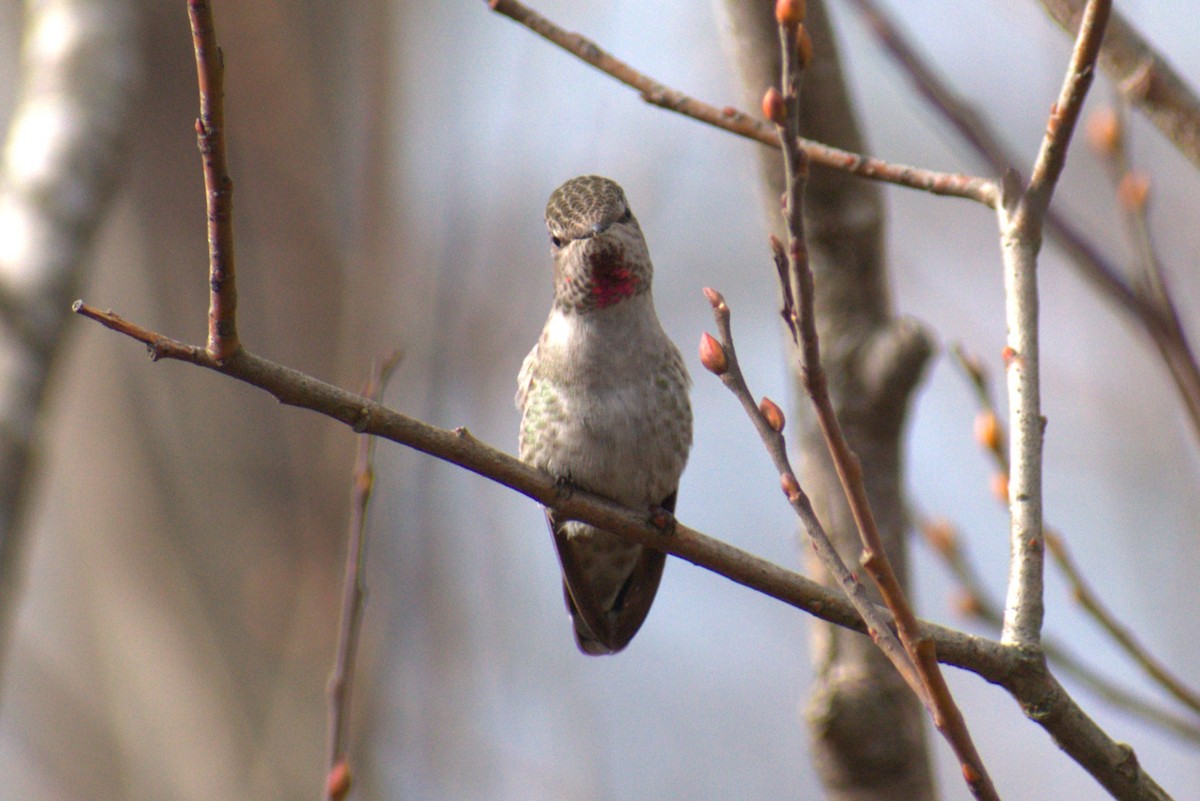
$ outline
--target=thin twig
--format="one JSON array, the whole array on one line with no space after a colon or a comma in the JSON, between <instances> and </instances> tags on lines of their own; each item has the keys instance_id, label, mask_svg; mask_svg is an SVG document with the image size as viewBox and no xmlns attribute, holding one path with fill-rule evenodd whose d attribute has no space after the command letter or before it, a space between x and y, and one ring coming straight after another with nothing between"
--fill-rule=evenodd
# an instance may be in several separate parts
<instances>
[{"instance_id":1,"label":"thin twig","mask_svg":"<svg viewBox=\"0 0 1200 801\"><path fill-rule=\"evenodd\" d=\"M706 287L705 293L712 307L720 340L719 344L706 340L702 348L715 355L704 359L705 364L739 400L762 440L781 478L781 488L802 523L811 545L822 563L867 624L868 633L927 708L932 709L932 702L911 658L867 593L866 589L841 558L816 515L808 496L801 487L790 462L783 433L783 415L776 405L764 397L761 407L756 403L741 371L731 330L729 307L720 293ZM763 407L772 409L773 420L768 419Z\"/></svg>"},{"instance_id":2,"label":"thin twig","mask_svg":"<svg viewBox=\"0 0 1200 801\"><path fill-rule=\"evenodd\" d=\"M1134 254L1137 265L1137 273L1144 286L1160 306L1177 320L1178 316L1171 301L1149 226L1148 214L1150 182L1145 174L1134 170L1129 152L1128 129L1124 119L1124 105L1119 103L1111 107L1101 108L1090 117L1088 123L1089 141L1107 169Z\"/></svg>"},{"instance_id":3,"label":"thin twig","mask_svg":"<svg viewBox=\"0 0 1200 801\"><path fill-rule=\"evenodd\" d=\"M1148 178L1131 167L1125 126L1119 109L1101 109L1092 119L1096 136L1093 145L1108 169L1135 256L1136 266L1134 286L1137 293L1155 305L1161 319L1162 331L1153 338L1162 358L1172 367L1171 374L1178 392L1195 424L1200 428L1200 376L1188 367L1193 363L1186 332L1169 289L1162 264L1155 249L1147 216L1150 186Z\"/></svg>"},{"instance_id":4,"label":"thin twig","mask_svg":"<svg viewBox=\"0 0 1200 801\"><path fill-rule=\"evenodd\" d=\"M240 346L236 323L237 295L236 291L232 207L233 183L229 174L225 143L224 80L223 54L217 42L211 7L208 0L187 0L197 67L201 113L196 121L198 146L202 156L208 225L210 305L208 319L208 349L215 359L221 361L236 352Z\"/></svg>"},{"instance_id":5,"label":"thin twig","mask_svg":"<svg viewBox=\"0 0 1200 801\"><path fill-rule=\"evenodd\" d=\"M782 98L770 88L763 102L764 112L775 122L782 148L785 177L784 215L788 237L786 251L778 241L772 241L778 267L786 255L788 279L784 284L785 309L791 309L789 325L799 345L802 382L810 398L863 545L860 562L873 580L896 623L898 636L920 680L918 695L929 711L936 728L951 746L959 760L966 785L978 799L999 798L960 712L938 667L933 644L921 635L917 620L886 553L865 486L860 463L847 442L834 409L821 359L815 312L814 276L809 264L804 227L804 189L808 173L807 154L798 146L800 126L800 78L812 46L798 19L780 13L783 3L777 6L782 57Z\"/></svg>"},{"instance_id":6,"label":"thin twig","mask_svg":"<svg viewBox=\"0 0 1200 801\"><path fill-rule=\"evenodd\" d=\"M1073 596L1082 606L1144 671L1179 701L1200 714L1200 695L1179 680L1139 642L1130 629L1122 624L1104 605L1086 581L1068 551L1063 540L1049 529L1046 534L1047 547L1071 584Z\"/></svg>"},{"instance_id":7,"label":"thin twig","mask_svg":"<svg viewBox=\"0 0 1200 801\"><path fill-rule=\"evenodd\" d=\"M1068 146L1094 73L1094 68L1112 0L1090 0L1057 102L1052 109L1027 188L1023 192L1009 184L1006 196L998 211L1004 266L1008 339L1006 346L1011 438L1009 491L1011 524L1010 537L1011 560L1002 641L1022 647L1038 646L1044 614L1043 580L1044 554L1042 495L1042 450L1045 421L1041 414L1038 337L1038 295L1036 270L1045 214L1065 163Z\"/></svg>"},{"instance_id":8,"label":"thin twig","mask_svg":"<svg viewBox=\"0 0 1200 801\"><path fill-rule=\"evenodd\" d=\"M1119 269L1064 215L1052 207L1045 214L1046 231L1064 252L1086 280L1137 322L1154 343L1179 392L1196 436L1200 438L1200 369L1185 331L1170 308L1130 284ZM887 15L875 0L848 0L857 8L871 32L911 79L916 89L951 125L968 144L999 174L1011 169L1015 160L998 135L972 107L954 92L910 42L893 19ZM1078 0L1062 0L1074 4Z\"/></svg>"},{"instance_id":9,"label":"thin twig","mask_svg":"<svg viewBox=\"0 0 1200 801\"><path fill-rule=\"evenodd\" d=\"M495 11L522 25L587 63L639 92L643 100L651 104L772 147L779 147L779 139L771 124L730 106L721 108L702 102L646 76L581 35L567 31L516 0L489 0L489 6ZM801 138L800 146L814 163L863 177L942 195L966 198L993 208L1000 196L995 182L979 177L962 174L941 172L884 161Z\"/></svg>"},{"instance_id":10,"label":"thin twig","mask_svg":"<svg viewBox=\"0 0 1200 801\"><path fill-rule=\"evenodd\" d=\"M1047 635L1043 639L1043 649L1048 661L1114 707L1125 711L1167 732L1193 743L1200 744L1200 722L1180 715L1154 702L1140 697L1096 671L1062 643ZM931 549L938 555L959 584L960 600L954 606L962 614L999 632L1002 623L1002 609L990 595L960 541L959 534L949 522L922 517L916 527ZM1047 533L1047 543L1054 541Z\"/></svg>"},{"instance_id":11,"label":"thin twig","mask_svg":"<svg viewBox=\"0 0 1200 801\"><path fill-rule=\"evenodd\" d=\"M349 726L349 710L355 672L362 615L366 592L363 570L365 559L367 517L374 483L374 454L376 437L368 435L359 438L356 452L340 618L334 666L328 684L329 719L328 726L326 793L327 801L341 801L351 788L351 773L347 754ZM397 350L382 363L375 363L362 395L371 400L379 399L402 355Z\"/></svg>"},{"instance_id":12,"label":"thin twig","mask_svg":"<svg viewBox=\"0 0 1200 801\"><path fill-rule=\"evenodd\" d=\"M1200 695L1186 686L1149 652L1101 601L1072 559L1063 538L1047 526L1045 533L1047 548L1068 581L1075 599L1149 675L1182 703L1200 713ZM1007 438L997 416L989 378L983 365L956 345L951 350L974 390L980 406L979 420L986 421L975 430L980 443L992 458L1000 475L1007 480L1009 468L1007 454L1001 445ZM982 586L960 562L961 557L953 547L954 555L944 553L953 571L970 593L977 595Z\"/></svg>"}]
</instances>

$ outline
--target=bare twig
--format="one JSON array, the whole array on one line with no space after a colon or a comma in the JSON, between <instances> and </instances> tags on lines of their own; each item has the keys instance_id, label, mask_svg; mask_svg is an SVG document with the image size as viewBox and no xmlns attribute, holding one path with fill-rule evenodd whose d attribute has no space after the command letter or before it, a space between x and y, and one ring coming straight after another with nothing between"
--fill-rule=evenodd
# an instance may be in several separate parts
<instances>
[{"instance_id":1,"label":"bare twig","mask_svg":"<svg viewBox=\"0 0 1200 801\"><path fill-rule=\"evenodd\" d=\"M327 801L341 801L351 788L351 774L347 753L350 699L352 692L362 614L366 593L362 570L365 558L367 516L374 483L374 462L375 436L359 437L355 463L341 607L335 662L328 684L329 713L328 728L326 792ZM381 364L375 363L362 395L371 400L378 400L400 359L401 353L397 350Z\"/></svg>"},{"instance_id":2,"label":"bare twig","mask_svg":"<svg viewBox=\"0 0 1200 801\"><path fill-rule=\"evenodd\" d=\"M198 146L202 156L208 222L210 303L208 329L208 350L219 361L227 358L240 348L236 323L236 292L232 206L233 183L229 175L225 144L224 79L223 55L217 42L211 8L208 0L187 0L197 66L200 103L200 115L196 122Z\"/></svg>"},{"instance_id":3,"label":"bare twig","mask_svg":"<svg viewBox=\"0 0 1200 801\"><path fill-rule=\"evenodd\" d=\"M1088 141L1107 168L1135 256L1139 278L1159 305L1177 319L1165 282L1160 261L1155 250L1149 227L1148 215L1150 180L1148 176L1133 169L1129 153L1128 136L1123 104L1100 108L1090 116L1087 125Z\"/></svg>"},{"instance_id":4,"label":"bare twig","mask_svg":"<svg viewBox=\"0 0 1200 801\"><path fill-rule=\"evenodd\" d=\"M1200 744L1200 722L1184 717L1153 702L1140 697L1094 670L1064 644L1046 635L1043 639L1043 650L1049 662L1108 703L1185 740ZM959 584L961 596L955 607L963 616L974 619L998 632L1002 624L1002 609L991 597L961 543L959 534L948 521L922 518L917 527L930 547L942 560ZM1048 531L1047 542L1053 554L1052 537Z\"/></svg>"},{"instance_id":5,"label":"bare twig","mask_svg":"<svg viewBox=\"0 0 1200 801\"><path fill-rule=\"evenodd\" d=\"M779 147L779 141L772 125L732 107L719 108L698 100L649 78L580 34L569 32L516 0L489 0L489 6L495 11L526 27L589 64L639 92L643 100L651 104L772 147ZM941 172L884 161L801 138L800 146L814 163L863 177L942 195L966 198L994 208L999 196L995 182L980 177Z\"/></svg>"},{"instance_id":6,"label":"bare twig","mask_svg":"<svg viewBox=\"0 0 1200 801\"><path fill-rule=\"evenodd\" d=\"M1070 583L1073 596L1082 606L1144 671L1179 701L1196 712L1200 712L1200 696L1176 677L1139 642L1130 629L1122 624L1101 601L1087 582L1071 557L1061 537L1048 529L1046 536L1047 547Z\"/></svg>"},{"instance_id":7,"label":"bare twig","mask_svg":"<svg viewBox=\"0 0 1200 801\"><path fill-rule=\"evenodd\" d=\"M801 487L790 462L783 433L783 416L777 405L765 398L761 406L756 403L740 369L730 325L730 310L721 294L706 287L705 293L712 307L721 343L707 339L702 340L702 361L739 400L761 438L781 478L781 487L800 520L811 544L818 557L866 623L869 634L926 707L932 710L932 702L912 659L869 597L864 586L842 560L817 517L808 496Z\"/></svg>"},{"instance_id":8,"label":"bare twig","mask_svg":"<svg viewBox=\"0 0 1200 801\"><path fill-rule=\"evenodd\" d=\"M1045 422L1041 414L1038 339L1038 297L1036 269L1046 211L1065 162L1068 145L1094 74L1094 68L1112 0L1090 0L1057 102L1051 112L1046 131L1025 192L1009 184L1004 201L998 211L1004 261L1008 333L1007 358L1011 443L1009 492L1011 521L1010 542L1011 561L1002 641L1024 647L1038 646L1044 613L1043 582L1044 548L1042 513L1042 447Z\"/></svg>"},{"instance_id":9,"label":"bare twig","mask_svg":"<svg viewBox=\"0 0 1200 801\"><path fill-rule=\"evenodd\" d=\"M1172 310L1129 283L1118 268L1067 218L1051 207L1045 215L1046 232L1064 251L1086 280L1121 309L1135 319L1154 343L1178 390L1196 435L1200 438L1200 369L1186 334ZM899 27L874 0L849 0L862 15L869 29L909 76L920 93L998 174L1011 169L1015 161L996 133L971 106L954 93L905 37ZM1077 0L1054 0L1078 5Z\"/></svg>"},{"instance_id":10,"label":"bare twig","mask_svg":"<svg viewBox=\"0 0 1200 801\"><path fill-rule=\"evenodd\" d=\"M1119 12L1113 11L1100 56L1100 64L1128 102L1147 116L1184 156L1200 168L1200 98L1163 58ZM1068 33L1075 35L1083 14L1084 0L1040 0L1041 4Z\"/></svg>"},{"instance_id":11,"label":"bare twig","mask_svg":"<svg viewBox=\"0 0 1200 801\"><path fill-rule=\"evenodd\" d=\"M1094 133L1093 145L1108 169L1115 186L1117 198L1136 260L1134 290L1154 306L1161 320L1161 331L1153 338L1162 358L1167 362L1179 393L1196 427L1200 430L1200 376L1196 371L1187 336L1167 283L1163 267L1154 247L1147 216L1150 187L1149 177L1131 168L1123 116L1117 109L1101 109L1092 119L1089 133Z\"/></svg>"},{"instance_id":12,"label":"bare twig","mask_svg":"<svg viewBox=\"0 0 1200 801\"><path fill-rule=\"evenodd\" d=\"M1179 701L1195 711L1200 713L1200 695L1183 683L1149 651L1100 599L1092 589L1072 558L1062 537L1047 527L1045 533L1047 548L1071 586L1073 597L1144 671ZM956 346L953 350L956 360L967 376L976 394L981 410L979 419L992 422L977 427L980 444L988 451L1001 475L1007 477L1009 468L1007 455L1001 446L1005 438L1003 427L998 421L987 372L979 362ZM965 565L956 547L947 549L938 548L964 587L977 599L982 599L982 585ZM1177 721L1172 721L1171 729L1181 731ZM1193 726L1186 733L1200 731Z\"/></svg>"},{"instance_id":13,"label":"bare twig","mask_svg":"<svg viewBox=\"0 0 1200 801\"><path fill-rule=\"evenodd\" d=\"M978 799L999 799L958 708L937 665L932 643L921 636L916 618L884 548L863 480L861 465L846 440L833 406L821 360L815 310L814 278L808 260L804 228L804 188L808 172L807 154L799 147L801 74L813 48L801 24L802 12L789 17L786 8L802 8L802 4L777 4L782 58L782 96L770 88L763 102L764 112L776 124L782 148L785 178L784 215L788 237L786 251L776 239L772 243L781 276L785 257L788 277L783 286L784 304L792 334L799 344L802 382L809 395L862 542L861 564L871 577L896 622L897 632L921 685L918 695L929 711L937 729L958 756L966 784Z\"/></svg>"}]
</instances>

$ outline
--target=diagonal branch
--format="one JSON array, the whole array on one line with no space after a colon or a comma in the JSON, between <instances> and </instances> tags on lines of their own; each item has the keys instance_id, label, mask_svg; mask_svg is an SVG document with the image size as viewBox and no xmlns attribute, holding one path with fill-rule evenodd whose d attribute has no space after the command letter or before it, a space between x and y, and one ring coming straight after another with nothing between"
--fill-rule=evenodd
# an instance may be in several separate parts
<instances>
[{"instance_id":1,"label":"diagonal branch","mask_svg":"<svg viewBox=\"0 0 1200 801\"><path fill-rule=\"evenodd\" d=\"M203 348L176 340L76 300L73 311L146 345L151 360L179 360L217 372L269 392L282 404L308 409L332 418L359 433L381 437L451 463L513 489L571 519L587 523L676 556L840 626L862 632L866 629L859 614L843 595L805 577L678 523L666 533L644 511L634 511L577 488L566 488L558 479L476 439L464 428L444 430L388 409L380 404L254 354L244 348L220 363ZM996 642L924 623L941 656L968 669L994 676L1003 675L1004 654ZM891 616L883 609L885 623Z\"/></svg>"},{"instance_id":2,"label":"diagonal branch","mask_svg":"<svg viewBox=\"0 0 1200 801\"><path fill-rule=\"evenodd\" d=\"M1066 644L1044 636L1042 646L1049 663L1113 706L1194 744L1200 744L1200 723L1174 712L1157 703L1138 696L1119 683L1103 675L1070 650ZM960 594L956 607L961 614L999 631L1002 624L1002 611L990 594L960 541L960 537L953 524L943 519L920 518L917 528L927 543L942 560L959 585Z\"/></svg>"},{"instance_id":3,"label":"diagonal branch","mask_svg":"<svg viewBox=\"0 0 1200 801\"><path fill-rule=\"evenodd\" d=\"M1200 714L1200 695L1171 672L1100 599L1072 558L1063 538L1047 526L1045 533L1046 547L1069 583L1073 597L1083 608L1143 670L1181 703ZM997 416L987 372L977 358L967 355L960 347L954 346L953 353L976 395L980 409L976 431L982 445L994 461L1000 477L1006 485L1010 471L1008 454L1003 446L1006 436ZM988 611L982 588L962 556L954 547L937 548L966 589L981 602L981 611ZM1195 724L1182 724L1169 713L1148 707L1144 702L1136 701L1138 713L1194 738L1200 733ZM1123 694L1111 688L1101 688L1105 695L1111 699ZM948 536L943 540L949 544L955 538ZM1134 707L1135 698L1125 706Z\"/></svg>"},{"instance_id":4,"label":"diagonal branch","mask_svg":"<svg viewBox=\"0 0 1200 801\"><path fill-rule=\"evenodd\" d=\"M1171 66L1119 12L1114 10L1100 55L1100 64L1128 102L1143 113L1194 165L1200 168L1200 101L1195 92ZM1084 11L1084 0L1039 0L1059 25L1074 35Z\"/></svg>"},{"instance_id":5,"label":"diagonal branch","mask_svg":"<svg viewBox=\"0 0 1200 801\"><path fill-rule=\"evenodd\" d=\"M784 216L788 238L787 247L773 238L772 244L781 278L786 278L782 287L788 326L799 345L802 383L809 396L862 543L861 563L874 582L896 622L897 633L922 686L917 694L928 710L939 733L946 739L958 757L964 778L973 795L981 799L1000 799L938 666L932 643L921 635L915 615L888 556L869 499L860 462L850 448L836 414L822 363L815 309L814 275L809 263L804 226L804 191L808 173L807 154L799 147L801 74L811 55L812 45L801 23L804 4L782 0L776 7L780 38L782 96L774 88L768 89L763 102L764 111L777 127L783 153L784 181Z\"/></svg>"},{"instance_id":6,"label":"diagonal branch","mask_svg":"<svg viewBox=\"0 0 1200 801\"><path fill-rule=\"evenodd\" d=\"M732 107L717 108L664 85L641 73L580 34L569 32L516 0L488 0L492 9L522 25L589 64L639 92L643 100L651 104L772 147L779 148L779 141L773 125ZM966 198L994 208L1000 194L995 182L975 176L941 172L892 163L800 138L800 146L814 163L863 177L942 195Z\"/></svg>"},{"instance_id":7,"label":"diagonal branch","mask_svg":"<svg viewBox=\"0 0 1200 801\"><path fill-rule=\"evenodd\" d=\"M705 293L711 304L720 339L719 344L706 335L701 344L702 361L739 400L762 440L781 478L781 487L800 520L812 547L823 564L866 623L868 633L925 706L932 710L933 703L912 659L868 595L866 589L841 558L818 518L810 500L799 484L789 459L783 434L784 418L777 405L766 398L757 406L741 371L731 331L729 307L719 292L706 288Z\"/></svg>"},{"instance_id":8,"label":"diagonal branch","mask_svg":"<svg viewBox=\"0 0 1200 801\"><path fill-rule=\"evenodd\" d=\"M1107 256L1091 243L1083 232L1052 206L1045 214L1046 232L1066 254L1076 268L1092 286L1135 320L1152 340L1175 384L1196 435L1200 437L1200 368L1184 330L1169 304L1133 286ZM869 30L909 76L918 92L947 120L958 134L999 174L1010 169L1016 161L995 132L973 108L953 91L903 34L896 22L887 15L875 0L848 0L861 15ZM1049 3L1080 5L1079 0L1043 0L1044 5ZM1110 31L1105 43L1111 43L1113 35Z\"/></svg>"},{"instance_id":9,"label":"diagonal branch","mask_svg":"<svg viewBox=\"0 0 1200 801\"><path fill-rule=\"evenodd\" d=\"M796 573L681 524L665 532L644 511L631 510L581 490L566 491L558 480L476 439L466 429L444 430L391 410L378 403L249 352L244 348L220 364L200 346L183 343L77 301L75 312L147 345L151 359L182 360L263 389L283 404L311 410L337 420L359 433L382 437L456 465L515 490L563 515L595 526L678 557L835 625L866 634L866 627L854 606L841 594ZM1129 746L1115 741L1087 715L1040 662L994 641L920 620L920 636L933 643L938 661L968 670L1006 689L1042 728L1078 763L1117 798L1126 801L1162 801L1169 798L1137 762ZM888 611L880 608L885 620L892 625Z\"/></svg>"}]
</instances>

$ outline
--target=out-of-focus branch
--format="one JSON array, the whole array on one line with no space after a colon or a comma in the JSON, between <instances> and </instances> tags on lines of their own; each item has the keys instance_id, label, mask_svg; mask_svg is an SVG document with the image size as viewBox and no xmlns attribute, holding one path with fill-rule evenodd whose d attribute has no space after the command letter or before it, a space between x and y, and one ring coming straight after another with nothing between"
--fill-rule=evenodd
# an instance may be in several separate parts
<instances>
[{"instance_id":1,"label":"out-of-focus branch","mask_svg":"<svg viewBox=\"0 0 1200 801\"><path fill-rule=\"evenodd\" d=\"M1113 11L1098 62L1105 72L1117 85L1125 99L1144 114L1182 154L1200 169L1200 99L1171 66L1119 12ZM1084 0L1038 0L1060 26L1074 36L1084 13Z\"/></svg>"},{"instance_id":2,"label":"out-of-focus branch","mask_svg":"<svg viewBox=\"0 0 1200 801\"><path fill-rule=\"evenodd\" d=\"M54 359L60 351L70 300L77 291L94 237L110 206L129 128L129 113L140 82L135 11L129 0L32 0L26 3L17 103L5 143L0 178L0 648L2 652L16 596L26 506L35 476L40 414Z\"/></svg>"},{"instance_id":3,"label":"out-of-focus branch","mask_svg":"<svg viewBox=\"0 0 1200 801\"><path fill-rule=\"evenodd\" d=\"M1129 315L1134 318L1154 343L1180 394L1196 435L1200 438L1200 369L1185 332L1168 304L1130 284L1119 269L1065 216L1052 207L1045 213L1046 232L1065 253L1087 281ZM918 92L942 115L968 144L999 174L1011 169L1016 161L998 135L970 105L955 93L908 40L894 20L885 13L875 0L848 0L862 15L868 28L909 76Z\"/></svg>"},{"instance_id":4,"label":"out-of-focus branch","mask_svg":"<svg viewBox=\"0 0 1200 801\"><path fill-rule=\"evenodd\" d=\"M521 24L589 64L639 92L644 101L775 148L780 146L773 125L732 107L717 108L664 85L641 73L581 35L567 31L516 0L489 0L489 6L495 11ZM801 138L800 146L814 163L863 177L938 194L966 198L994 208L999 196L996 183L980 177L935 171L886 161Z\"/></svg>"},{"instance_id":5,"label":"out-of-focus branch","mask_svg":"<svg viewBox=\"0 0 1200 801\"><path fill-rule=\"evenodd\" d=\"M1073 560L1063 538L1047 527L1045 533L1046 548L1069 582L1075 600L1151 678L1183 704L1196 712L1200 712L1200 694L1186 685L1146 648L1102 601ZM980 405L976 428L977 438L995 463L998 475L1006 486L1009 469L1008 456L1003 447L1006 436L996 412L987 372L979 361L956 347L954 353L956 360L971 383ZM956 537L950 534L944 537L929 537L931 542L944 541L937 548L967 591L980 603L980 613L986 611L982 583L977 580L956 546L952 545ZM1173 730L1194 738L1200 735L1200 728L1195 724L1183 724L1169 713L1146 709L1145 702L1137 702L1140 707L1138 713L1165 723ZM1104 695L1115 698L1121 695L1106 687ZM1131 701L1122 705L1133 706Z\"/></svg>"},{"instance_id":6,"label":"out-of-focus branch","mask_svg":"<svg viewBox=\"0 0 1200 801\"><path fill-rule=\"evenodd\" d=\"M335 661L328 685L329 708L325 796L328 801L342 801L351 789L352 775L347 749L350 704L354 680L362 615L366 594L364 571L368 512L374 484L374 454L376 437L368 435L359 438L354 469L341 607ZM402 355L398 350L381 363L375 365L362 393L364 397L376 402L384 390Z\"/></svg>"},{"instance_id":7,"label":"out-of-focus branch","mask_svg":"<svg viewBox=\"0 0 1200 801\"><path fill-rule=\"evenodd\" d=\"M1113 706L1192 743L1200 744L1200 723L1177 714L1160 705L1136 695L1120 684L1107 678L1091 667L1063 643L1046 634L1043 638L1043 650L1051 666L1074 678L1077 682ZM1002 609L990 595L961 543L961 538L951 523L946 520L923 518L916 525L924 539L941 559L959 584L959 599L955 605L960 614L977 621L998 632L1002 624Z\"/></svg>"},{"instance_id":8,"label":"out-of-focus branch","mask_svg":"<svg viewBox=\"0 0 1200 801\"><path fill-rule=\"evenodd\" d=\"M1200 696L1168 670L1103 603L1087 582L1072 558L1062 539L1049 529L1046 533L1047 548L1071 585L1073 596L1113 639L1150 677L1180 702L1194 711L1200 713Z\"/></svg>"}]
</instances>

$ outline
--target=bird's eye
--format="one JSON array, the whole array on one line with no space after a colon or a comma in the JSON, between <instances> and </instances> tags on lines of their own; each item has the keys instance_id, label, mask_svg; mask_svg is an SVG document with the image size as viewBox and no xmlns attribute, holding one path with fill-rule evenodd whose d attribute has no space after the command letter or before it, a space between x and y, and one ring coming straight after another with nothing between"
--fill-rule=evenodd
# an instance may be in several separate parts
<instances>
[{"instance_id":1,"label":"bird's eye","mask_svg":"<svg viewBox=\"0 0 1200 801\"><path fill-rule=\"evenodd\" d=\"M551 241L552 245L556 250L562 247L564 243L563 239L557 236L551 235Z\"/></svg>"}]
</instances>

